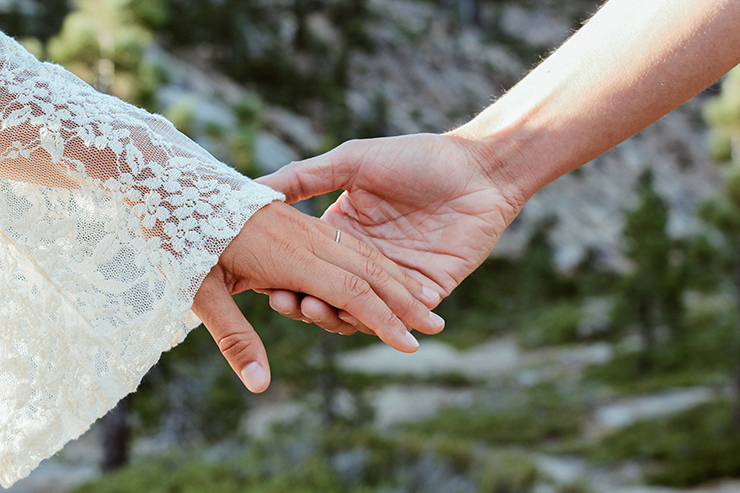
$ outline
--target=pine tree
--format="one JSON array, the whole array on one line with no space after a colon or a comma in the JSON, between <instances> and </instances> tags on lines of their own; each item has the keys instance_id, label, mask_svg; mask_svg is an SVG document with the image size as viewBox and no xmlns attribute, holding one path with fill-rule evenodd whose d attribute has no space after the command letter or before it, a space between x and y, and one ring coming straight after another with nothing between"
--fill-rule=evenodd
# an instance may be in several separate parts
<instances>
[{"instance_id":1,"label":"pine tree","mask_svg":"<svg viewBox=\"0 0 740 493\"><path fill-rule=\"evenodd\" d=\"M558 271L553 260L553 249L550 237L551 232L556 225L556 219L553 215L539 221L535 226L520 262L517 275L517 285L519 294L518 304L528 310L534 310L560 297L566 288L564 280Z\"/></svg>"},{"instance_id":2,"label":"pine tree","mask_svg":"<svg viewBox=\"0 0 740 493\"><path fill-rule=\"evenodd\" d=\"M619 287L616 304L612 313L612 321L615 327L624 329L634 326L638 328L642 344L642 348L638 362L638 374L648 374L654 369L657 340L656 331L660 328L667 328L673 340L682 336L681 326L683 311L682 293L683 289L683 267L672 265L671 259L676 248L675 243L667 234L668 208L663 200L654 189L652 171L646 170L638 180L637 188L639 200L637 207L627 213L624 231L624 253L633 265L631 272L624 277Z\"/></svg>"},{"instance_id":3,"label":"pine tree","mask_svg":"<svg viewBox=\"0 0 740 493\"><path fill-rule=\"evenodd\" d=\"M735 286L736 304L740 320L740 65L729 73L723 81L720 95L708 101L705 107L705 117L711 128L711 152L716 161L727 164L725 171L725 195L706 204L703 213L705 219L723 233L731 251L731 255L734 266L732 274ZM736 427L740 430L740 362L738 362L733 377L733 386L735 398L734 420Z\"/></svg>"}]
</instances>

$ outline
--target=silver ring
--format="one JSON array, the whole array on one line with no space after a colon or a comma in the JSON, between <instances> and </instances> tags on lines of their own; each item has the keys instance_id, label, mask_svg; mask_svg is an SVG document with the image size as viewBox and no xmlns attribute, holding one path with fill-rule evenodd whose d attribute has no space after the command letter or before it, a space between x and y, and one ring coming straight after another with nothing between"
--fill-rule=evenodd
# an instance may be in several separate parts
<instances>
[{"instance_id":1,"label":"silver ring","mask_svg":"<svg viewBox=\"0 0 740 493\"><path fill-rule=\"evenodd\" d=\"M335 242L338 243L340 242L341 234L341 230L337 229L335 238Z\"/></svg>"}]
</instances>

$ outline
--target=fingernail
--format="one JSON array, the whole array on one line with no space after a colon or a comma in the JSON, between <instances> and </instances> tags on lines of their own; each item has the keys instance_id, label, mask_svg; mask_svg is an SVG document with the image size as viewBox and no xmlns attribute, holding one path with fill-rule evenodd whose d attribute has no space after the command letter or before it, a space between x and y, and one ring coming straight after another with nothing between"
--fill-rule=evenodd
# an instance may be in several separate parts
<instances>
[{"instance_id":1,"label":"fingernail","mask_svg":"<svg viewBox=\"0 0 740 493\"><path fill-rule=\"evenodd\" d=\"M252 362L243 369L241 373L242 378L245 385L251 392L257 392L263 388L267 379L267 373L258 362Z\"/></svg>"},{"instance_id":2,"label":"fingernail","mask_svg":"<svg viewBox=\"0 0 740 493\"><path fill-rule=\"evenodd\" d=\"M419 344L415 337L409 332L406 332L406 337L408 344L414 346L412 347L418 348Z\"/></svg>"},{"instance_id":3,"label":"fingernail","mask_svg":"<svg viewBox=\"0 0 740 493\"><path fill-rule=\"evenodd\" d=\"M288 312L281 309L277 307L273 304L273 301L271 297L269 301L269 306L275 311L283 315L287 315Z\"/></svg>"},{"instance_id":4,"label":"fingernail","mask_svg":"<svg viewBox=\"0 0 740 493\"><path fill-rule=\"evenodd\" d=\"M430 312L430 317L434 326L440 329L440 330L444 328L445 324L445 320L440 316L433 312Z\"/></svg>"},{"instance_id":5,"label":"fingernail","mask_svg":"<svg viewBox=\"0 0 740 493\"><path fill-rule=\"evenodd\" d=\"M424 297L431 302L435 302L439 300L440 296L440 294L434 290L426 286L422 286L422 292Z\"/></svg>"}]
</instances>

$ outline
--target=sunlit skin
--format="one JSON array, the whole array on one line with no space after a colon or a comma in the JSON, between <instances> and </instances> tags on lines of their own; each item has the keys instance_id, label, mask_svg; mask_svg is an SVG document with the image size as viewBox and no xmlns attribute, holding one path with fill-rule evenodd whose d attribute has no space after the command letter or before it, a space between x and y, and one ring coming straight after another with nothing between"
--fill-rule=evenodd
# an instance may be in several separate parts
<instances>
[{"instance_id":1,"label":"sunlit skin","mask_svg":"<svg viewBox=\"0 0 740 493\"><path fill-rule=\"evenodd\" d=\"M351 141L319 157L291 164L259 181L285 193L291 202L337 189L346 190L324 215L325 220L375 247L429 287L446 296L489 255L502 233L535 192L555 179L593 159L650 124L700 92L740 62L740 2L733 0L611 0L579 31L505 95L467 124L444 135L421 134L375 140ZM347 318L345 313L318 299L277 290L270 295L272 308L293 318L314 320L328 326Z\"/></svg>"}]
</instances>

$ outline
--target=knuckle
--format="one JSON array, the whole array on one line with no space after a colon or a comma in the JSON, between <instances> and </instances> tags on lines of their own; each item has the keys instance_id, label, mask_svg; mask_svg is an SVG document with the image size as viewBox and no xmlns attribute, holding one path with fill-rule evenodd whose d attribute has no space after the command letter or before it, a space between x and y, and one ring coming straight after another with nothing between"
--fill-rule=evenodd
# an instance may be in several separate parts
<instances>
[{"instance_id":1,"label":"knuckle","mask_svg":"<svg viewBox=\"0 0 740 493\"><path fill-rule=\"evenodd\" d=\"M408 274L403 268L397 268L396 271L399 280L402 284L408 288L414 288L418 290L422 290L422 283L413 277Z\"/></svg>"},{"instance_id":2,"label":"knuckle","mask_svg":"<svg viewBox=\"0 0 740 493\"><path fill-rule=\"evenodd\" d=\"M225 358L229 361L236 361L250 354L256 349L257 345L256 340L241 333L233 333L225 336L217 342L219 349Z\"/></svg>"},{"instance_id":3,"label":"knuckle","mask_svg":"<svg viewBox=\"0 0 740 493\"><path fill-rule=\"evenodd\" d=\"M353 297L357 298L360 297L364 298L372 294L373 291L370 285L363 279L354 275L350 275L345 277L344 284L345 292L349 293Z\"/></svg>"},{"instance_id":4,"label":"knuckle","mask_svg":"<svg viewBox=\"0 0 740 493\"><path fill-rule=\"evenodd\" d=\"M363 256L374 261L378 261L381 256L379 252L376 249L364 242L361 241L357 243L357 251Z\"/></svg>"},{"instance_id":5,"label":"knuckle","mask_svg":"<svg viewBox=\"0 0 740 493\"><path fill-rule=\"evenodd\" d=\"M382 282L387 280L388 275L384 268L379 264L371 259L367 259L365 263L364 271L368 279L371 279Z\"/></svg>"},{"instance_id":6,"label":"knuckle","mask_svg":"<svg viewBox=\"0 0 740 493\"><path fill-rule=\"evenodd\" d=\"M294 167L291 162L291 170L292 172L290 176L291 183L298 191L298 195L301 197L309 197L312 195L312 191L315 185L315 177L313 177L310 169L307 169L298 162Z\"/></svg>"},{"instance_id":7,"label":"knuckle","mask_svg":"<svg viewBox=\"0 0 740 493\"><path fill-rule=\"evenodd\" d=\"M340 161L352 164L357 162L362 157L364 142L360 139L353 139L344 142L335 149L336 154Z\"/></svg>"},{"instance_id":8,"label":"knuckle","mask_svg":"<svg viewBox=\"0 0 740 493\"><path fill-rule=\"evenodd\" d=\"M353 150L357 145L357 139L353 139L345 141L336 148L336 152L343 155L349 153L351 154Z\"/></svg>"},{"instance_id":9,"label":"knuckle","mask_svg":"<svg viewBox=\"0 0 740 493\"><path fill-rule=\"evenodd\" d=\"M391 327L399 323L398 319L393 313L393 312L388 309L383 311L380 317L380 322L382 327Z\"/></svg>"}]
</instances>

